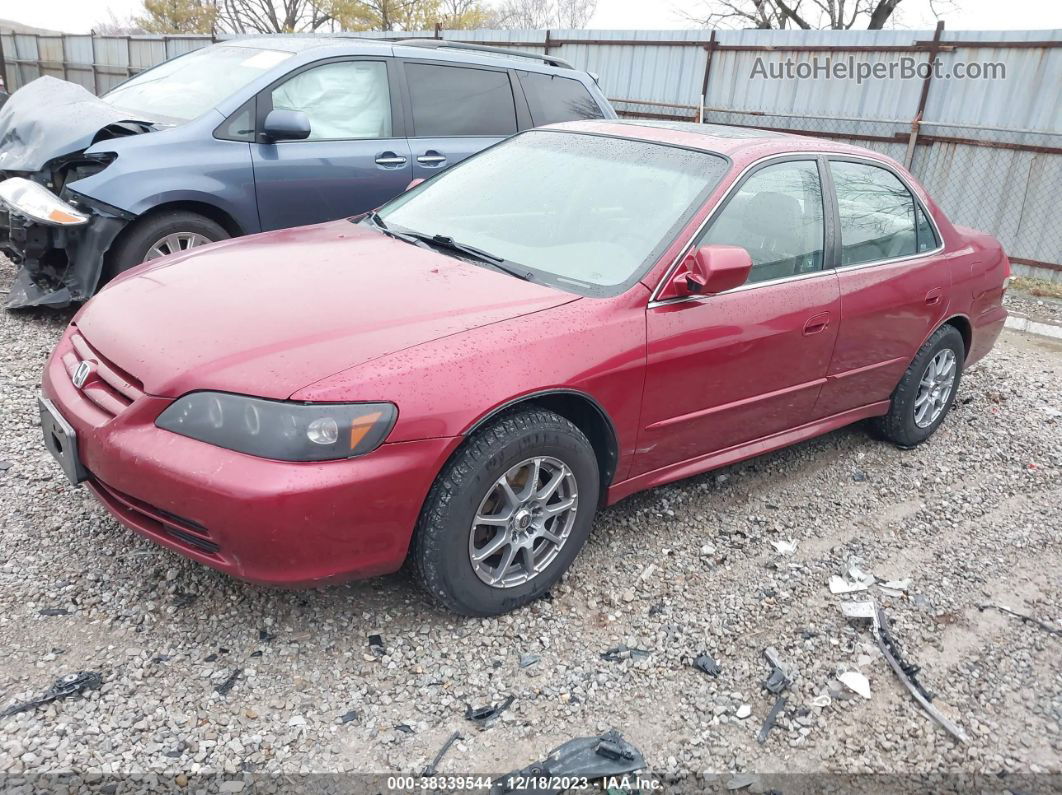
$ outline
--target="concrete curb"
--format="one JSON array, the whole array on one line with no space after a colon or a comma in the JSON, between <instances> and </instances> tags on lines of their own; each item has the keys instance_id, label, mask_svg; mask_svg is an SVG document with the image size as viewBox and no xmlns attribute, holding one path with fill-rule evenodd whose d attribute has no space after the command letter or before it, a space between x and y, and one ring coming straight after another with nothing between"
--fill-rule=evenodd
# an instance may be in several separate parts
<instances>
[{"instance_id":1,"label":"concrete curb","mask_svg":"<svg viewBox=\"0 0 1062 795\"><path fill-rule=\"evenodd\" d=\"M1006 328L1021 332L1028 333L1055 339L1062 339L1062 325L1038 320L1011 313L1004 324Z\"/></svg>"}]
</instances>

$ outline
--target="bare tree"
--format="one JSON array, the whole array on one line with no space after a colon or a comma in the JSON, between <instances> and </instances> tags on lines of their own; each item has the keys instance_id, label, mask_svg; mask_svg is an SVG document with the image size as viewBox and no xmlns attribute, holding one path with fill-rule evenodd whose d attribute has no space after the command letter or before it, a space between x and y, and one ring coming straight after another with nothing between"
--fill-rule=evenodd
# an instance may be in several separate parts
<instances>
[{"instance_id":1,"label":"bare tree","mask_svg":"<svg viewBox=\"0 0 1062 795\"><path fill-rule=\"evenodd\" d=\"M492 27L513 29L582 28L587 24L596 10L598 0L504 0L495 7L490 23Z\"/></svg>"},{"instance_id":2,"label":"bare tree","mask_svg":"<svg viewBox=\"0 0 1062 795\"><path fill-rule=\"evenodd\" d=\"M701 14L687 14L688 18L707 27L732 27L766 29L784 29L788 28L848 30L858 26L870 29L882 29L892 20L902 0L709 0ZM930 9L936 15L936 9L930 0Z\"/></svg>"},{"instance_id":3,"label":"bare tree","mask_svg":"<svg viewBox=\"0 0 1062 795\"><path fill-rule=\"evenodd\" d=\"M108 18L93 25L91 32L93 35L106 36L123 36L143 34L147 32L141 24L133 16L123 20L118 19L113 10L108 10Z\"/></svg>"},{"instance_id":4,"label":"bare tree","mask_svg":"<svg viewBox=\"0 0 1062 795\"><path fill-rule=\"evenodd\" d=\"M315 0L217 0L217 27L220 31L236 33L286 33L315 31L333 19L332 13Z\"/></svg>"}]
</instances>

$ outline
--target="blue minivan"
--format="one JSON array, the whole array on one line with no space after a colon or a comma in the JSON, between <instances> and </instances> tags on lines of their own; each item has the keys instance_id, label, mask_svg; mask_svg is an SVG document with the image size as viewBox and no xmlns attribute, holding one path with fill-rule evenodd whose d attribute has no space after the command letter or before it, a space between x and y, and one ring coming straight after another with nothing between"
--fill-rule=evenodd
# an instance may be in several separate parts
<instances>
[{"instance_id":1,"label":"blue minivan","mask_svg":"<svg viewBox=\"0 0 1062 795\"><path fill-rule=\"evenodd\" d=\"M271 36L226 41L171 60L137 75L98 99L76 84L42 76L13 94L0 113L0 249L20 265L6 307L61 306L88 298L106 280L140 262L228 237L336 219L372 209L404 190L412 180L427 178L519 130L561 121L617 117L592 76L552 56L429 39L388 42L353 38Z\"/></svg>"}]
</instances>

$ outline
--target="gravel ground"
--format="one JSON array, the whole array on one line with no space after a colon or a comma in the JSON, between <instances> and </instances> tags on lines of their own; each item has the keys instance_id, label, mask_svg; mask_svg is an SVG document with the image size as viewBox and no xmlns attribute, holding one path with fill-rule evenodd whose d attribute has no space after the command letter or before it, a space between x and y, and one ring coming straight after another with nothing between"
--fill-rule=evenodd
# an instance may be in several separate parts
<instances>
[{"instance_id":1,"label":"gravel ground","mask_svg":"<svg viewBox=\"0 0 1062 795\"><path fill-rule=\"evenodd\" d=\"M1062 299L1047 297L1036 296L1021 290L1012 289L1008 292L1005 302L1009 311L1027 317L1044 322L1062 324Z\"/></svg>"},{"instance_id":2,"label":"gravel ground","mask_svg":"<svg viewBox=\"0 0 1062 795\"><path fill-rule=\"evenodd\" d=\"M496 772L522 767L567 739L616 727L643 751L654 773L674 780L709 773L738 786L737 774L825 773L1037 775L1062 773L1062 640L1039 627L976 605L995 601L1057 625L1062 619L1062 475L1062 345L1006 333L991 356L966 375L952 416L929 443L907 452L872 440L859 425L772 455L631 498L599 515L587 547L552 597L501 619L459 619L429 607L404 575L308 592L285 592L246 585L178 557L119 527L83 489L70 488L40 442L34 401L43 362L70 313L0 313L0 484L0 708L44 689L58 676L85 669L102 673L102 688L0 720L0 773L79 770L95 782L111 774L157 774L162 785L186 786L186 777L223 773L236 780L253 773L419 772L455 729L464 735L439 766L442 773ZM867 631L844 620L826 582L854 563L883 580L911 578L906 596L868 590L892 619L894 633L943 712L963 726L971 741L961 746L925 716L887 666ZM763 746L755 737L775 698L764 691L766 645L799 671L780 721ZM465 707L498 702L512 694L516 700L494 725L482 731L464 718ZM870 699L848 692L835 677L858 670L870 679ZM647 650L648 657L607 662L600 654L618 643ZM723 667L716 679L690 667L693 656L708 651ZM369 634L382 633L387 652L378 658L366 645ZM225 696L214 689L238 669L242 672ZM794 540L796 552L782 556L771 543ZM521 668L520 655L536 655L538 662Z\"/></svg>"}]
</instances>

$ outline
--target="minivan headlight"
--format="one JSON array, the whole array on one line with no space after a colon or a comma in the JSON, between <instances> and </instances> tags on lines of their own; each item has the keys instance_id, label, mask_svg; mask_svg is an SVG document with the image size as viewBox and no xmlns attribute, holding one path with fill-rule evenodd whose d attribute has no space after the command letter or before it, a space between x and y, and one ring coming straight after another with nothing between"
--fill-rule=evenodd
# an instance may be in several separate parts
<instances>
[{"instance_id":1,"label":"minivan headlight","mask_svg":"<svg viewBox=\"0 0 1062 795\"><path fill-rule=\"evenodd\" d=\"M62 200L42 185L21 177L12 177L0 182L0 201L17 213L43 224L58 226L74 226L84 224L88 221L88 216Z\"/></svg>"},{"instance_id":2,"label":"minivan headlight","mask_svg":"<svg viewBox=\"0 0 1062 795\"><path fill-rule=\"evenodd\" d=\"M322 461L349 458L370 452L380 445L392 428L397 417L397 408L389 403L312 404L270 400L227 393L203 391L186 394L167 407L155 422L157 427L224 448L265 458L289 461Z\"/></svg>"}]
</instances>

